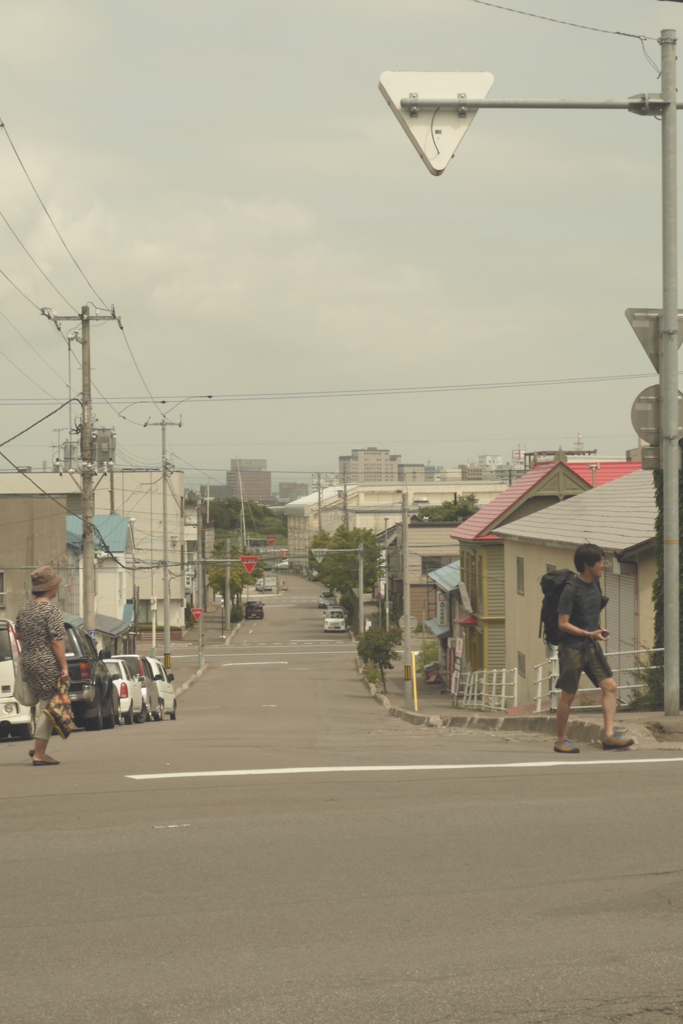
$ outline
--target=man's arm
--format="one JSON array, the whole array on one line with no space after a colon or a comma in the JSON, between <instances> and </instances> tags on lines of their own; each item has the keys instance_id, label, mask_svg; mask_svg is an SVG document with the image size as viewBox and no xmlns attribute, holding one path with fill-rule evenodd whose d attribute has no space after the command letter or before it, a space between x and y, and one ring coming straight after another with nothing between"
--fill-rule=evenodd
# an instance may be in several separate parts
<instances>
[{"instance_id":1,"label":"man's arm","mask_svg":"<svg viewBox=\"0 0 683 1024\"><path fill-rule=\"evenodd\" d=\"M558 614L558 627L561 631L575 635L582 638L589 638L599 640L606 640L608 635L606 630L601 629L591 632L582 629L570 623L570 618L569 614Z\"/></svg>"}]
</instances>

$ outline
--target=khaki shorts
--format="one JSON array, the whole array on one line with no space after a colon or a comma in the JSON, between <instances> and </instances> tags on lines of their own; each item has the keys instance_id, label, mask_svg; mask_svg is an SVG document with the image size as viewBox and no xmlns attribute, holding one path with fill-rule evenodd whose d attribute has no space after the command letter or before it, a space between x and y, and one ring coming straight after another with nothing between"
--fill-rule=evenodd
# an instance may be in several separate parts
<instances>
[{"instance_id":1,"label":"khaki shorts","mask_svg":"<svg viewBox=\"0 0 683 1024\"><path fill-rule=\"evenodd\" d=\"M555 687L573 695L577 693L581 673L584 672L595 687L599 687L601 682L612 677L612 671L602 650L595 641L587 641L582 648L572 648L560 644L558 649L560 674Z\"/></svg>"}]
</instances>

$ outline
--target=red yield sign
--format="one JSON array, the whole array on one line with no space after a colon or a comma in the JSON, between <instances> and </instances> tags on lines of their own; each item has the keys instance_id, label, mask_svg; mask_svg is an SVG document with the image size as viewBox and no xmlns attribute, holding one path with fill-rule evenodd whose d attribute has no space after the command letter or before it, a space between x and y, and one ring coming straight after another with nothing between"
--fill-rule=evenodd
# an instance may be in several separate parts
<instances>
[{"instance_id":1,"label":"red yield sign","mask_svg":"<svg viewBox=\"0 0 683 1024\"><path fill-rule=\"evenodd\" d=\"M269 546L274 546L276 540L276 536L267 536L266 540Z\"/></svg>"},{"instance_id":2,"label":"red yield sign","mask_svg":"<svg viewBox=\"0 0 683 1024\"><path fill-rule=\"evenodd\" d=\"M250 576L259 560L259 556L255 555L241 555L240 559L243 565Z\"/></svg>"},{"instance_id":3,"label":"red yield sign","mask_svg":"<svg viewBox=\"0 0 683 1024\"><path fill-rule=\"evenodd\" d=\"M196 621L199 621L203 614L204 614L204 610L200 608L192 608L191 612Z\"/></svg>"}]
</instances>

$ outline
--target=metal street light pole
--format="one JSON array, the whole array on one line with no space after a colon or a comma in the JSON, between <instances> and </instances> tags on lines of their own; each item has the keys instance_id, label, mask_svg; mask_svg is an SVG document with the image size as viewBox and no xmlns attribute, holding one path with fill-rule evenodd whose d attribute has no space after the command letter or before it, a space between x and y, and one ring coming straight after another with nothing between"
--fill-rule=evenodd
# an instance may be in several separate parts
<instances>
[{"instance_id":1,"label":"metal street light pole","mask_svg":"<svg viewBox=\"0 0 683 1024\"><path fill-rule=\"evenodd\" d=\"M465 89L488 93L493 78L486 73L444 73L437 77L451 94L438 97L418 93L417 88L428 88L432 73L412 72L387 72L380 78L380 90L432 174L442 174L472 121L473 113L481 109L546 109L623 110L644 116L660 117L662 124L662 195L663 301L661 333L660 385L661 407L660 444L663 486L664 708L666 716L678 715L680 710L679 634L680 584L679 501L678 369L677 227L677 112L683 105L676 97L676 30L664 29L659 40L662 56L662 94L642 93L623 100L600 100L490 99L485 96L468 96ZM434 144L434 119L438 113L446 117L452 141L448 146ZM406 647L406 686L408 677L407 651Z\"/></svg>"},{"instance_id":2,"label":"metal street light pole","mask_svg":"<svg viewBox=\"0 0 683 1024\"><path fill-rule=\"evenodd\" d=\"M364 572L363 549L363 541L362 534L359 541L358 556L358 576L359 598L359 635L362 636L365 630L364 609Z\"/></svg>"},{"instance_id":3,"label":"metal street light pole","mask_svg":"<svg viewBox=\"0 0 683 1024\"><path fill-rule=\"evenodd\" d=\"M662 99L665 103L662 112L662 186L663 300L660 381L662 404L663 534L665 664L664 671L664 709L667 716L678 715L680 710L679 639L680 561L679 532L679 461L680 455L678 425L678 270L677 243L677 145L676 30L664 30L661 35L662 69Z\"/></svg>"},{"instance_id":4,"label":"metal street light pole","mask_svg":"<svg viewBox=\"0 0 683 1024\"><path fill-rule=\"evenodd\" d=\"M134 531L135 518L129 519L133 549L132 574L133 600L133 653L136 653L137 633L137 600L136 577L136 553Z\"/></svg>"},{"instance_id":5,"label":"metal street light pole","mask_svg":"<svg viewBox=\"0 0 683 1024\"><path fill-rule=\"evenodd\" d=\"M388 516L384 516L385 526L385 614L386 630L389 631L389 578L388 555Z\"/></svg>"},{"instance_id":6,"label":"metal street light pole","mask_svg":"<svg viewBox=\"0 0 683 1024\"><path fill-rule=\"evenodd\" d=\"M402 544L403 566L403 612L404 626L403 630L404 638L404 702L406 708L413 708L412 666L411 655L411 611L410 588L409 548L408 535L408 492L405 488L402 495Z\"/></svg>"}]
</instances>

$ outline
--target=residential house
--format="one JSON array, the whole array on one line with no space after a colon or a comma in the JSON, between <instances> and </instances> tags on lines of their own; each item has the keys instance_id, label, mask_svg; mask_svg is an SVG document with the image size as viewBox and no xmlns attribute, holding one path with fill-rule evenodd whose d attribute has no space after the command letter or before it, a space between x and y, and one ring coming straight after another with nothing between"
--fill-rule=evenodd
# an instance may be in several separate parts
<instances>
[{"instance_id":1,"label":"residential house","mask_svg":"<svg viewBox=\"0 0 683 1024\"><path fill-rule=\"evenodd\" d=\"M596 487L640 469L638 463L614 462L595 464L574 462L567 464L565 455L560 452L552 460L540 461L513 485L455 529L450 534L460 544L462 582L471 603L472 613L466 633L464 664L471 670L509 668L506 646L505 617L506 613L504 552L502 538L494 533L500 528L591 489L594 478Z\"/></svg>"},{"instance_id":2,"label":"residential house","mask_svg":"<svg viewBox=\"0 0 683 1024\"><path fill-rule=\"evenodd\" d=\"M130 525L127 519L118 515L95 515L93 520L95 557L95 612L123 622L128 598L128 576L132 574L133 547ZM68 612L76 616L83 617L82 590L83 583L82 520L78 517L70 515L66 517L66 534L68 558L66 578L69 594Z\"/></svg>"},{"instance_id":3,"label":"residential house","mask_svg":"<svg viewBox=\"0 0 683 1024\"><path fill-rule=\"evenodd\" d=\"M539 636L540 611L542 598L539 581L548 570L565 568L574 570L573 555L579 544L591 541L607 552L601 586L609 601L603 614L604 627L611 633L605 647L613 669L621 673L634 665L634 659L626 655L616 658L615 653L651 648L654 641L654 619L652 589L656 571L654 544L656 509L651 473L640 470L518 520L495 528L494 535L503 545L505 592L505 639L508 667L518 666L520 704L530 704L534 697L534 666L546 660L546 646Z\"/></svg>"},{"instance_id":4,"label":"residential house","mask_svg":"<svg viewBox=\"0 0 683 1024\"><path fill-rule=\"evenodd\" d=\"M66 543L66 513L63 493L56 502L51 497L38 493L34 491L20 495L0 494L0 617L14 620L19 609L31 596L31 570L49 563L63 577L67 558ZM65 610L68 594L66 586L62 583L57 600L59 607Z\"/></svg>"},{"instance_id":5,"label":"residential house","mask_svg":"<svg viewBox=\"0 0 683 1024\"><path fill-rule=\"evenodd\" d=\"M408 541L411 615L417 618L418 622L425 624L437 614L436 589L429 577L432 572L453 562L458 553L458 545L452 539L453 523L424 520L414 516L408 521ZM387 558L389 593L388 597L392 614L396 617L403 615L403 575L404 553L402 524L397 524L388 531ZM381 545L384 541L384 530L377 535Z\"/></svg>"}]
</instances>

